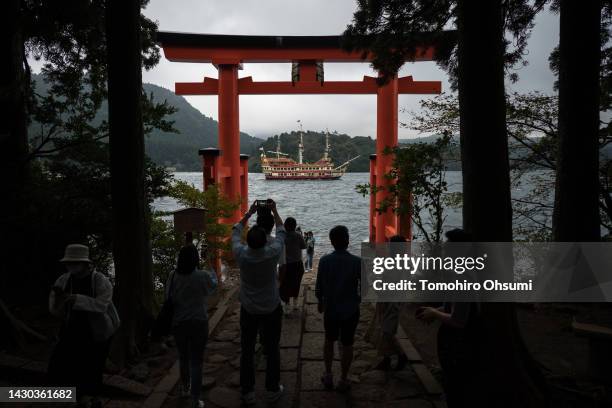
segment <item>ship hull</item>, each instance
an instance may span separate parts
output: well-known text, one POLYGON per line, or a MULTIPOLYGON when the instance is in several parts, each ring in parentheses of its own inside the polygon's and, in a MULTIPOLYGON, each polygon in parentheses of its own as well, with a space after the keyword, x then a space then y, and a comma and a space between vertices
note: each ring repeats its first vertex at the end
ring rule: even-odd
POLYGON ((300 176, 282 175, 274 176, 276 175, 265 174, 265 179, 268 180, 336 180, 340 179, 342 175, 318 176, 300 176))

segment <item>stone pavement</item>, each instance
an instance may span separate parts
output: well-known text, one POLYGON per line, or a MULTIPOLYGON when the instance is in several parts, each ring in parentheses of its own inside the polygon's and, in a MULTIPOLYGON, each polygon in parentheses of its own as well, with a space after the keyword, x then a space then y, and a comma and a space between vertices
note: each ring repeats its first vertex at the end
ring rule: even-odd
MULTIPOLYGON (((275 406, 291 408, 356 407, 385 407, 440 408, 445 406, 441 396, 441 389, 401 329, 398 336, 402 345, 411 361, 404 370, 385 372, 371 369, 380 360, 374 347, 363 338, 374 313, 372 305, 363 303, 354 347, 355 355, 349 377, 353 383, 351 391, 345 394, 324 390, 320 380, 324 367, 322 350, 324 338, 322 315, 318 314, 314 294, 315 272, 305 273, 299 300, 299 310, 283 318, 281 345, 281 382, 285 388, 285 394, 275 406)), ((233 299, 209 340, 205 357, 203 382, 204 386, 203 397, 207 407, 232 408, 240 407, 239 370, 240 362, 239 303, 233 299)), ((257 408, 266 406, 264 382, 265 374, 265 357, 259 349, 256 356, 256 393, 258 400, 257 408)), ((189 398, 179 398, 176 385, 163 401, 163 408, 189 407, 189 398)), ((336 350, 334 366, 335 380, 340 378, 339 354, 336 350)))

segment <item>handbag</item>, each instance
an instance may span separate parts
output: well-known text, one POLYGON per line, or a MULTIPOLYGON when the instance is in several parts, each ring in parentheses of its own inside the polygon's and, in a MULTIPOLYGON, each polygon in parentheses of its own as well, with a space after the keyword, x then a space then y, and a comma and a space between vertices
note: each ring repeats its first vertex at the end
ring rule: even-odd
POLYGON ((172 322, 174 311, 174 305, 172 299, 172 292, 175 274, 175 272, 171 272, 173 273, 171 280, 167 298, 163 304, 161 309, 158 315, 154 326, 152 332, 152 337, 156 339, 169 335, 171 330, 172 322))
MULTIPOLYGON (((97 342, 102 342, 107 340, 116 332, 119 327, 121 322, 117 310, 112 301, 108 305, 104 313, 92 313, 89 320, 93 339, 97 342)), ((91 277, 92 297, 96 299, 96 289, 95 278, 98 272, 93 271, 91 277)), ((101 273, 102 279, 105 279, 101 273)))

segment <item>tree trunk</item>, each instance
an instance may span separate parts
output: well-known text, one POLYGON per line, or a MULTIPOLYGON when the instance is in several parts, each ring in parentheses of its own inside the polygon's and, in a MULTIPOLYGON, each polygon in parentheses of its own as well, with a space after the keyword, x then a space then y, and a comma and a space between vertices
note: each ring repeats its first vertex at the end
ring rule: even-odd
POLYGON ((142 316, 149 315, 152 283, 150 266, 151 258, 149 239, 148 205, 145 196, 144 173, 144 139, 141 100, 142 84, 141 67, 140 0, 108 0, 106 9, 108 68, 108 100, 110 135, 109 139, 113 220, 113 251, 116 279, 116 297, 122 323, 113 355, 121 365, 137 352, 138 343, 144 329, 140 323, 142 316))
POLYGON ((0 63, 0 180, 3 192, 0 207, 0 230, 8 239, 4 240, 0 254, 0 286, 6 299, 12 302, 20 293, 18 285, 24 281, 22 274, 26 271, 24 253, 28 239, 23 227, 24 207, 24 190, 29 181, 27 117, 26 97, 28 93, 29 81, 25 63, 24 41, 22 29, 23 24, 20 10, 21 0, 8 0, 2 8, 0 47, 1 58, 0 63))
POLYGON ((582 2, 571 0, 560 0, 559 76, 558 151, 556 178, 555 203, 553 217, 553 240, 564 242, 591 242, 600 240, 599 188, 599 114, 600 36, 601 2, 597 0, 582 2))
MULTIPOLYGON (((463 219, 464 229, 472 234, 475 242, 512 242, 512 217, 508 152, 505 115, 504 54, 501 0, 459 0, 457 9, 458 43, 458 74, 460 121, 460 134, 463 180, 463 219)), ((543 407, 539 391, 542 384, 540 376, 522 341, 513 304, 484 303, 480 305, 484 333, 479 340, 479 377, 473 381, 478 387, 476 405, 502 407, 543 407)))

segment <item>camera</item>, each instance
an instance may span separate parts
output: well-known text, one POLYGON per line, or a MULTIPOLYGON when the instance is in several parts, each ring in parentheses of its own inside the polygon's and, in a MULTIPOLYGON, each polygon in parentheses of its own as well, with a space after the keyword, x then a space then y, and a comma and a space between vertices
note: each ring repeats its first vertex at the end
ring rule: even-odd
POLYGON ((271 205, 272 201, 271 199, 268 199, 264 200, 256 200, 255 202, 257 209, 257 215, 260 216, 272 216, 271 205))

